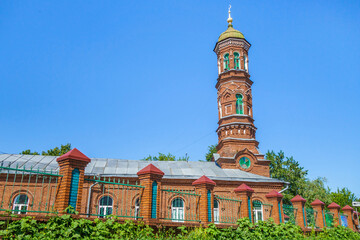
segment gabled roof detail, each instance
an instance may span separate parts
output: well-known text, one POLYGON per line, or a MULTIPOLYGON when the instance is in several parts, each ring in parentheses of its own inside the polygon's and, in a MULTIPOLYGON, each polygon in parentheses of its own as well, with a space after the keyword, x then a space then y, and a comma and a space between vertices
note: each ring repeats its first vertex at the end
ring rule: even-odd
POLYGON ((354 209, 348 205, 346 205, 346 206, 341 209, 344 210, 352 210, 353 212, 354 209))
POLYGON ((204 175, 203 176, 193 182, 192 185, 207 184, 214 185, 215 187, 216 183, 215 182, 204 175))
POLYGON ((250 187, 244 183, 242 184, 238 187, 235 189, 233 190, 236 192, 245 192, 243 191, 248 192, 254 192, 254 190, 250 187))
POLYGON ((325 205, 326 204, 318 199, 317 199, 315 200, 310 204, 313 206, 321 205, 325 205))
POLYGON ((137 172, 137 175, 141 175, 150 173, 151 174, 162 175, 163 177, 164 173, 164 172, 159 169, 152 164, 150 164, 148 165, 144 168, 137 172))
POLYGON ((328 204, 328 208, 331 209, 340 209, 340 205, 336 204, 338 203, 332 202, 329 206, 328 204))
POLYGON ((283 195, 274 190, 273 190, 264 196, 268 197, 267 198, 275 197, 279 197, 280 198, 281 197, 282 199, 283 195))
POLYGON ((299 195, 297 195, 289 201, 294 202, 305 202, 308 200, 306 200, 299 195))
POLYGON ((89 158, 81 152, 76 148, 75 148, 57 158, 57 162, 61 160, 68 159, 80 160, 82 161, 89 162, 92 160, 89 158))

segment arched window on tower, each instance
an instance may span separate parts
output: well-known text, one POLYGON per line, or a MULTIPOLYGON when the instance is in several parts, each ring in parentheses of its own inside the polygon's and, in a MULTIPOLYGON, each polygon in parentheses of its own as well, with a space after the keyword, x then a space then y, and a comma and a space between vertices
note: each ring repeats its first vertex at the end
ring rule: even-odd
POLYGON ((229 55, 227 52, 224 56, 224 71, 229 70, 229 55))
POLYGON ((239 54, 240 53, 234 52, 234 68, 236 69, 240 69, 240 59, 239 54))
POLYGON ((240 94, 236 94, 236 114, 243 114, 243 96, 240 94))
POLYGON ((246 55, 244 53, 244 65, 245 71, 248 71, 248 59, 246 55))

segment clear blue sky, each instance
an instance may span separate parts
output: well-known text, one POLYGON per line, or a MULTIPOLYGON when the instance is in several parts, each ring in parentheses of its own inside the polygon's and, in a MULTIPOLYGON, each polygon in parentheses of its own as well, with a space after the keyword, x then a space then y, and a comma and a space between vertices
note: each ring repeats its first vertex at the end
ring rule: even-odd
MULTIPOLYGON (((213 51, 217 38, 226 28, 228 1, 0 1, 0 151, 6 153, 18 153, 25 149, 41 151, 69 142, 90 157, 138 159, 161 152, 183 156, 187 153, 191 160, 203 159, 209 145, 217 143, 216 127, 218 121, 215 84, 217 77, 216 55, 213 51)), ((308 170, 310 178, 321 176, 326 177, 331 188, 347 186, 359 196, 360 107, 360 1, 267 1, 232 1, 232 13, 234 27, 242 32, 252 45, 249 55, 251 78, 254 82, 253 89, 254 116, 261 152, 283 150, 287 156, 291 155, 308 170)))

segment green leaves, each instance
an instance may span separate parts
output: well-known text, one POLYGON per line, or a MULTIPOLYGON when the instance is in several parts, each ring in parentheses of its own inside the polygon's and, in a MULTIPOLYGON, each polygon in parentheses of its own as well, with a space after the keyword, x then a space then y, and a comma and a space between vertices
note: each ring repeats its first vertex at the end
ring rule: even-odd
POLYGON ((208 147, 208 151, 205 156, 207 162, 211 162, 213 157, 213 154, 216 153, 217 153, 217 148, 216 150, 217 145, 211 145, 209 146, 208 147))
POLYGON ((176 228, 167 228, 159 226, 153 228, 148 226, 141 222, 136 224, 132 221, 125 221, 125 223, 121 223, 114 217, 103 219, 87 220, 89 219, 73 219, 71 215, 63 215, 50 218, 47 222, 37 221, 30 217, 26 217, 8 224, 0 220, 0 238, 7 239, 109 239, 166 240, 180 240, 184 239, 201 240, 210 240, 247 239, 251 240, 270 239, 345 239, 360 240, 360 234, 354 232, 349 229, 340 226, 335 228, 327 229, 317 234, 311 232, 308 237, 304 235, 300 227, 289 223, 276 225, 271 219, 267 221, 260 221, 254 224, 247 218, 239 219, 237 223, 237 228, 217 228, 216 224, 211 224, 206 228, 199 227, 193 228, 183 226, 176 228))
MULTIPOLYGON (((68 144, 63 145, 62 144, 60 148, 58 147, 56 147, 52 149, 50 149, 46 151, 42 151, 42 153, 41 155, 53 156, 60 156, 66 153, 72 149, 70 143, 66 143, 68 144)), ((32 153, 30 149, 28 149, 23 151, 19 154, 28 155, 40 155, 38 152, 35 151, 33 152, 32 153)))
POLYGON ((189 157, 188 156, 176 158, 177 157, 169 153, 167 155, 162 153, 159 153, 159 156, 153 156, 149 155, 149 156, 141 160, 150 161, 188 161, 189 159, 189 157))

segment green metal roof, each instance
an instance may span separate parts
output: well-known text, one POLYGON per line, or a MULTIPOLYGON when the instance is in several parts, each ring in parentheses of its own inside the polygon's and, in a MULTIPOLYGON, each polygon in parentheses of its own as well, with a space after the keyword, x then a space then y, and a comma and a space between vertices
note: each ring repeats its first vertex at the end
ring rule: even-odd
POLYGON ((245 39, 244 35, 239 31, 234 29, 232 25, 233 24, 229 24, 228 29, 220 35, 219 40, 218 38, 218 42, 219 42, 225 39, 230 38, 236 38, 245 39))

